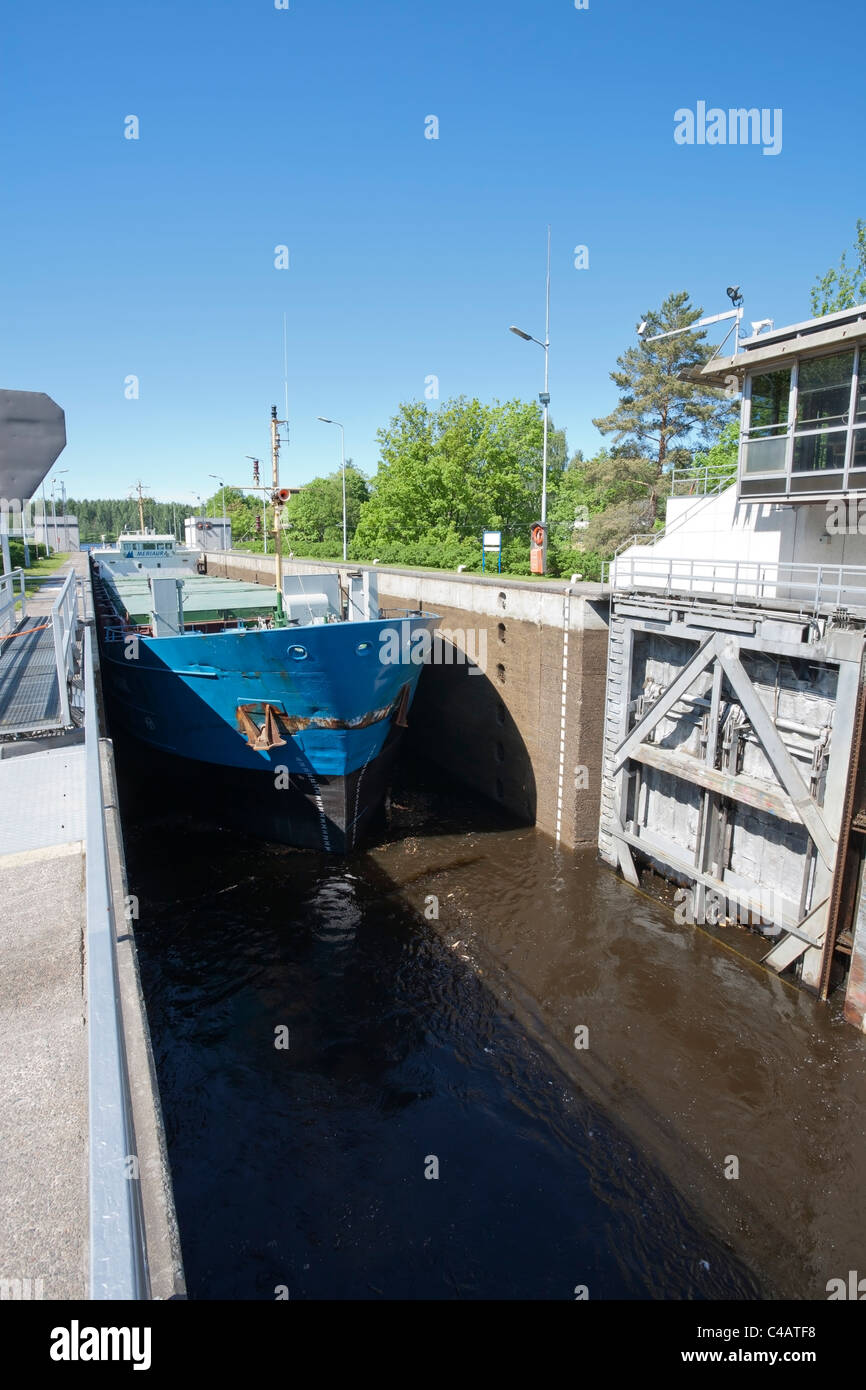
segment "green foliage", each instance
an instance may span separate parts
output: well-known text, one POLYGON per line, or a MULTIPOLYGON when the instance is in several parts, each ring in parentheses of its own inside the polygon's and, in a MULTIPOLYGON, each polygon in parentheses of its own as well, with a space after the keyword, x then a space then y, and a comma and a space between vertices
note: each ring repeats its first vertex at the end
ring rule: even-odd
POLYGON ((562 479, 549 513, 548 561, 551 573, 567 576, 578 571, 587 578, 598 578, 602 560, 609 557, 618 546, 635 533, 653 529, 658 515, 659 501, 667 494, 667 480, 659 476, 654 460, 630 457, 626 449, 603 450, 591 460, 574 459, 562 479))
POLYGON ((351 559, 376 560, 383 564, 411 567, 422 566, 440 569, 456 570, 461 564, 468 571, 481 571, 481 551, 480 538, 467 538, 458 536, 455 531, 439 530, 436 535, 411 541, 387 540, 373 552, 360 554, 357 540, 349 550, 351 559))
MULTIPOLYGON (((284 510, 284 527, 289 545, 300 555, 300 546, 312 543, 323 543, 332 547, 330 554, 342 555, 342 469, 325 477, 316 477, 288 502, 284 510)), ((350 541, 357 527, 362 505, 369 497, 369 488, 364 475, 347 459, 346 464, 346 493, 347 535, 350 541)))
MULTIPOLYGON (((245 493, 238 489, 225 487, 225 514, 231 522, 232 532, 232 546, 255 550, 263 549, 263 493, 245 493)), ((219 488, 214 494, 203 501, 202 511, 204 515, 216 518, 223 516, 223 489, 219 488)), ((269 538, 273 532, 273 507, 268 503, 267 512, 267 522, 269 538)), ((197 502, 194 507, 187 509, 183 515, 193 514, 197 507, 197 502)), ((269 540, 269 551, 273 543, 269 540)))
POLYGON ((739 444, 739 423, 735 419, 727 424, 714 444, 707 450, 696 453, 691 467, 681 475, 678 470, 678 483, 681 476, 683 479, 695 478, 694 490, 711 490, 717 486, 723 487, 735 481, 737 471, 739 444))
MULTIPOLYGON (((542 417, 538 404, 515 401, 487 405, 461 396, 434 409, 425 402, 403 403, 388 426, 379 431, 380 461, 368 501, 363 505, 351 552, 352 558, 399 564, 431 564, 448 569, 460 564, 480 569, 480 542, 483 529, 502 529, 506 542, 515 541, 518 549, 528 553, 530 524, 539 517, 542 467, 542 417)), ((565 434, 551 429, 548 453, 548 488, 553 494, 566 465, 565 434)))
MULTIPOLYGON (((481 571, 481 532, 490 528, 503 532, 502 571, 513 574, 530 574, 530 525, 539 519, 542 484, 542 413, 538 403, 515 400, 487 404, 461 396, 435 406, 425 401, 404 402, 378 436, 381 459, 371 482, 347 460, 346 477, 349 558, 398 566, 481 571)), ((579 450, 569 459, 565 434, 551 426, 548 443, 548 569, 553 576, 599 579, 602 562, 632 535, 657 529, 670 487, 670 467, 687 468, 696 479, 705 467, 713 473, 736 469, 737 427, 732 418, 736 407, 720 391, 681 378, 680 374, 701 365, 711 353, 704 331, 692 329, 675 338, 626 348, 611 376, 621 393, 614 411, 593 421, 613 442, 587 461, 579 450), (702 443, 709 446, 692 461, 692 448, 702 443)), ((342 553, 342 476, 340 470, 310 482, 284 509, 283 552, 335 561, 342 553)), ((209 516, 231 516, 234 544, 259 553, 263 548, 262 495, 226 488, 208 498, 203 508, 209 516)), ((122 528, 139 525, 135 500, 68 502, 67 509, 78 514, 83 539, 114 538, 122 528)), ((691 324, 700 316, 684 292, 668 296, 658 311, 647 314, 646 336, 691 324)), ((158 530, 173 530, 193 506, 145 501, 146 523, 158 530)), ((267 509, 268 550, 272 547, 273 509, 267 509)))
POLYGON ((866 221, 858 219, 856 225, 856 238, 853 249, 857 264, 849 267, 847 263, 847 252, 843 252, 837 269, 830 269, 822 276, 817 277, 810 293, 812 314, 817 317, 853 307, 866 301, 866 221))
MULTIPOLYGON (((80 499, 66 498, 66 513, 77 517, 81 543, 99 543, 103 534, 108 542, 114 541, 123 530, 136 530, 140 527, 138 499, 80 499)), ((145 525, 158 532, 180 534, 174 527, 182 528, 183 517, 194 512, 195 504, 161 502, 145 497, 144 504, 145 525)), ((59 516, 62 510, 59 501, 56 509, 59 516)))
POLYGON ((651 336, 684 327, 700 318, 703 311, 691 305, 686 291, 669 295, 658 311, 647 311, 645 334, 639 343, 628 347, 618 359, 618 369, 609 374, 620 391, 620 401, 610 414, 592 421, 603 434, 612 434, 615 442, 629 458, 653 460, 656 478, 672 462, 684 462, 693 437, 707 443, 731 417, 735 408, 720 390, 680 377, 705 363, 712 352, 704 330, 693 329, 655 343, 645 341, 651 336))

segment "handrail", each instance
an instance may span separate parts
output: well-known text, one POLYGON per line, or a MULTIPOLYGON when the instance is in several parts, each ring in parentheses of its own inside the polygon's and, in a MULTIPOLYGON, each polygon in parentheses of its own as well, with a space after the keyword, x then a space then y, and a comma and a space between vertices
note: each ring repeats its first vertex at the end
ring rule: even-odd
POLYGON ((74 571, 70 571, 51 609, 57 678, 61 710, 60 716, 62 725, 69 725, 71 721, 68 680, 72 673, 73 665, 73 641, 77 627, 77 596, 76 575, 74 571))
POLYGON ((669 473, 670 487, 669 497, 693 495, 701 498, 710 491, 710 483, 713 479, 717 484, 725 480, 732 482, 736 481, 737 469, 735 464, 712 465, 706 464, 697 467, 693 464, 682 467, 678 470, 675 464, 669 473), (678 485, 681 491, 677 491, 678 485))
POLYGON ((27 617, 26 606, 26 587, 25 574, 23 568, 17 567, 0 576, 0 634, 11 632, 19 621, 27 617), (17 575, 20 585, 20 599, 21 607, 20 614, 16 618, 16 604, 20 601, 15 595, 15 581, 17 575))
POLYGON ((84 635, 85 705, 86 873, 87 932, 86 937, 88 1044, 89 1053, 90 1297, 95 1300, 134 1300, 150 1298, 138 1170, 116 960, 115 929, 106 840, 92 629, 87 626, 84 635))
POLYGON ((602 568, 602 584, 614 590, 662 590, 665 594, 684 593, 734 602, 738 600, 777 600, 810 604, 815 616, 822 606, 866 608, 866 566, 817 564, 813 563, 739 560, 732 561, 642 555, 618 556, 602 568))
POLYGON ((659 530, 636 534, 624 541, 614 553, 614 561, 627 549, 633 545, 648 544, 654 545, 682 525, 705 505, 709 501, 734 484, 735 479, 723 476, 713 488, 697 498, 694 504, 685 510, 669 524, 659 530))

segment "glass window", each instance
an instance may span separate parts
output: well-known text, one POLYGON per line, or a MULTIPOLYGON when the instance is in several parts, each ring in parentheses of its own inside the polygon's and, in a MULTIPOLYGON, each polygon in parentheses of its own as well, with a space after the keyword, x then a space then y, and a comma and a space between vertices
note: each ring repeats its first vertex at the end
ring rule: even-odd
POLYGON ((852 468, 866 468, 866 429, 855 429, 853 433, 853 441, 852 468))
POLYGON ((755 375, 751 382, 750 434, 776 434, 787 429, 790 382, 790 369, 786 368, 781 370, 755 375))
POLYGON ((840 470, 844 468, 847 437, 847 431, 840 430, 823 433, 795 436, 792 467, 793 472, 840 470))
POLYGON ((866 421, 866 346, 860 349, 859 377, 856 404, 856 417, 857 421, 866 421))
POLYGON ((772 472, 784 472, 787 443, 787 436, 750 438, 744 446, 744 472, 748 474, 772 472))
POLYGON ((854 364, 854 351, 850 350, 830 356, 801 361, 799 369, 797 415, 797 430, 808 429, 820 426, 841 426, 847 423, 849 411, 851 383, 854 364))

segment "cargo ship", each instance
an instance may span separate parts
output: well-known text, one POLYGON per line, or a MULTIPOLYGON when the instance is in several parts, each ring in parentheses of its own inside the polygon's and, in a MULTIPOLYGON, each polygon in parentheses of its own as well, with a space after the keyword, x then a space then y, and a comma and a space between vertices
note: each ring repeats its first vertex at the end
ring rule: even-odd
MULTIPOLYGON (((116 545, 91 549, 90 556, 103 683, 112 733, 120 728, 144 750, 150 769, 181 770, 199 805, 217 820, 282 843, 340 853, 352 851, 383 799, 391 766, 424 667, 418 656, 437 621, 436 614, 379 608, 375 572, 328 572, 283 576, 278 544, 273 587, 207 574, 207 552, 179 544, 173 535, 150 533, 143 527, 120 537, 116 545)), ((275 444, 274 493, 279 494, 275 444)))

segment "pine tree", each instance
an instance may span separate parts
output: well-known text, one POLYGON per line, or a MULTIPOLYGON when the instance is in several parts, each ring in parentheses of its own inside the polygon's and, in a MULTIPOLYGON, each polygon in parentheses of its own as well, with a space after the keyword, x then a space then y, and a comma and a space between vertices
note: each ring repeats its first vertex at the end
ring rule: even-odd
POLYGON ((711 444, 738 409, 721 391, 688 378, 712 354, 704 330, 694 329, 651 344, 645 340, 655 335, 686 327, 702 316, 702 309, 692 306, 686 291, 668 295, 659 310, 646 312, 644 336, 617 359, 618 369, 609 374, 621 393, 618 404, 609 415, 592 420, 598 430, 615 438, 610 457, 596 461, 594 484, 597 488, 624 478, 638 484, 644 499, 621 521, 639 531, 653 528, 659 503, 667 491, 665 476, 673 465, 688 464, 694 444, 711 444))

